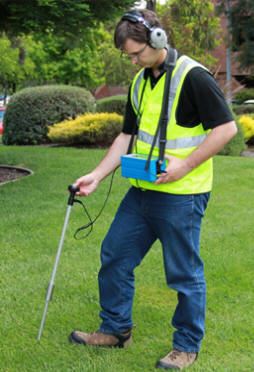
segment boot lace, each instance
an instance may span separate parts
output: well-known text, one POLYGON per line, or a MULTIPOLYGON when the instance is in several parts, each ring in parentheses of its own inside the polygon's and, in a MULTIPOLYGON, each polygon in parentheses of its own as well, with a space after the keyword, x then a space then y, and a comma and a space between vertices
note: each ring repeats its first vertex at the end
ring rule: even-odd
POLYGON ((170 354, 170 358, 173 360, 177 359, 179 355, 180 356, 181 355, 181 351, 175 350, 173 350, 170 354))

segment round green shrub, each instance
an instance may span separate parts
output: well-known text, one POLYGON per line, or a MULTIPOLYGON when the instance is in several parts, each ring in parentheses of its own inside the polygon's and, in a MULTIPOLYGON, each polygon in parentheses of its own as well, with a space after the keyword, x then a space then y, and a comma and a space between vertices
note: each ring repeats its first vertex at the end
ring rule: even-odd
POLYGON ((233 108, 233 112, 237 115, 249 114, 253 113, 254 115, 254 104, 244 104, 240 105, 233 105, 232 110, 233 108))
POLYGON ((112 113, 114 112, 119 114, 120 115, 124 115, 125 113, 125 109, 127 101, 127 96, 125 95, 118 95, 109 97, 97 100, 96 105, 96 111, 99 112, 107 112, 112 113))
POLYGON ((95 109, 95 101, 90 92, 82 88, 64 85, 50 85, 23 89, 13 96, 8 104, 4 119, 4 128, 3 143, 7 145, 32 145, 45 143, 48 141, 47 137, 48 127, 53 124, 68 118, 75 118, 80 114, 87 112, 93 112, 95 109))
POLYGON ((241 103, 247 100, 249 100, 254 99, 254 88, 245 88, 240 91, 236 93, 234 98, 241 103))
POLYGON ((237 134, 233 137, 231 141, 225 145, 223 149, 219 152, 219 155, 238 156, 240 156, 242 152, 246 149, 246 145, 245 143, 243 131, 240 125, 238 124, 237 119, 236 117, 234 118, 238 128, 238 130, 237 134))

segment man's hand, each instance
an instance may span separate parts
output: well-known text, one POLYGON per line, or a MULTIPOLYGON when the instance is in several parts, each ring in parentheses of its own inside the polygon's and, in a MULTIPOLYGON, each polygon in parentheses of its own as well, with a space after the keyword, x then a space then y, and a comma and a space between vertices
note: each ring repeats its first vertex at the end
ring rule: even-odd
POLYGON ((165 159, 169 160, 168 161, 168 164, 166 169, 166 173, 162 173, 159 177, 155 183, 155 184, 159 184, 177 181, 183 177, 192 170, 192 169, 188 164, 185 159, 180 159, 178 158, 173 156, 165 155, 165 159))
POLYGON ((99 184, 99 181, 93 173, 91 173, 81 177, 75 181, 74 186, 79 187, 79 192, 75 195, 82 196, 87 196, 94 192, 99 184))
POLYGON ((180 159, 173 156, 164 155, 169 162, 166 171, 167 173, 161 175, 155 183, 158 184, 162 183, 173 182, 183 177, 193 169, 197 167, 201 164, 215 155, 236 135, 237 131, 237 127, 234 121, 232 121, 220 125, 216 127, 209 133, 207 137, 188 157, 184 159, 180 159))

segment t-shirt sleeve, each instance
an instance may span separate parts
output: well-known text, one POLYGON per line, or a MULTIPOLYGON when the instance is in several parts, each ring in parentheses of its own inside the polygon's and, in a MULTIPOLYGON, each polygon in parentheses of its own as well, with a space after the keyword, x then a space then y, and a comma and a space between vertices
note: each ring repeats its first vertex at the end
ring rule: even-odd
POLYGON ((186 92, 193 102, 198 114, 199 119, 203 126, 205 130, 212 129, 218 126, 226 123, 234 119, 223 94, 212 74, 200 67, 194 67, 187 76, 186 86, 187 92, 186 92))
POLYGON ((130 95, 131 87, 129 89, 127 102, 126 105, 125 113, 124 117, 123 124, 122 132, 126 134, 132 134, 135 127, 135 133, 137 133, 137 127, 136 123, 137 121, 137 116, 132 106, 131 101, 130 95))

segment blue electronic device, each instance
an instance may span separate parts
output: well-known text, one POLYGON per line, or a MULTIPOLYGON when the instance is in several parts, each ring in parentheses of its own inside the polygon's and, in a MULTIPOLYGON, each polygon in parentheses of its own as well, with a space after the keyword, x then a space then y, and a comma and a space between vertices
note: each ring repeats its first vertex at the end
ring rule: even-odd
MULTIPOLYGON (((158 176, 157 170, 157 166, 158 158, 152 157, 149 163, 149 166, 147 170, 145 168, 147 160, 147 155, 137 154, 130 154, 121 156, 121 169, 123 177, 131 178, 153 182, 157 180, 158 176)), ((160 167, 161 172, 165 172, 166 168, 165 159, 160 167)))

